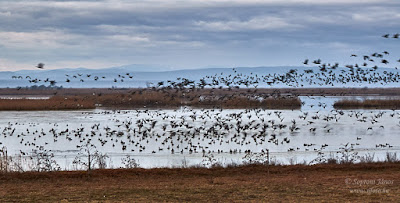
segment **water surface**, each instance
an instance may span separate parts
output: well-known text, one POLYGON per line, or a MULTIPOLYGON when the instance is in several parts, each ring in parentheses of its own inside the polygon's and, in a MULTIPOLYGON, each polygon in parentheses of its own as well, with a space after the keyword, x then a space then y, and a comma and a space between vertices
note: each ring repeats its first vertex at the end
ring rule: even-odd
POLYGON ((74 165, 73 161, 80 151, 79 146, 89 143, 90 149, 107 155, 107 167, 123 167, 122 158, 128 155, 137 160, 141 167, 179 167, 183 165, 207 164, 203 155, 213 156, 215 161, 223 164, 242 163, 246 151, 257 152, 269 149, 272 159, 284 164, 291 163, 309 163, 323 153, 327 157, 331 156, 339 158, 343 155, 344 148, 360 155, 373 154, 376 161, 384 159, 386 152, 397 152, 400 148, 399 129, 400 111, 384 110, 335 110, 332 106, 333 102, 344 97, 300 97, 304 104, 301 110, 241 110, 199 109, 183 108, 176 110, 125 110, 115 111, 102 109, 71 111, 8 111, 0 112, 1 147, 6 146, 9 155, 26 157, 25 167, 29 167, 28 159, 32 154, 32 150, 44 149, 49 150, 55 155, 54 159, 64 170, 81 169, 81 165, 74 165))

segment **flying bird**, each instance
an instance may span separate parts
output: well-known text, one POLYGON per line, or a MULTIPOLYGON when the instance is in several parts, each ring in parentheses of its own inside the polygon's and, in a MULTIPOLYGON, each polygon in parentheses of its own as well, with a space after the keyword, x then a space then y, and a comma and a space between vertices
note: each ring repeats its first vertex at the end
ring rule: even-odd
POLYGON ((43 63, 39 63, 36 67, 40 69, 43 69, 45 64, 43 63))

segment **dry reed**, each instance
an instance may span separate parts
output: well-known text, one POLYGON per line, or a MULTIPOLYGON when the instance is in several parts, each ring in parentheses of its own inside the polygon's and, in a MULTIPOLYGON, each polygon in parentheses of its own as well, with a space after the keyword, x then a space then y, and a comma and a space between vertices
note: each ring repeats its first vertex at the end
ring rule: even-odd
POLYGON ((147 89, 142 89, 126 93, 117 93, 68 96, 53 96, 48 99, 0 99, 0 110, 65 110, 92 109, 96 107, 96 104, 103 107, 132 109, 133 108, 176 108, 182 106, 186 106, 212 108, 256 108, 279 109, 297 109, 301 107, 301 101, 296 97, 269 97, 261 96, 251 92, 233 95, 229 95, 229 92, 207 92, 209 93, 194 91, 159 91, 147 89), (265 99, 256 99, 256 96, 265 99))
POLYGON ((334 108, 339 109, 400 109, 400 100, 392 99, 385 100, 379 99, 368 99, 366 100, 344 100, 338 101, 334 103, 334 108))
POLYGON ((95 103, 91 100, 84 97, 72 96, 66 97, 58 96, 54 96, 49 99, 0 99, 0 110, 6 111, 9 110, 18 110, 16 111, 25 110, 66 110, 87 109, 91 109, 95 107, 95 103))

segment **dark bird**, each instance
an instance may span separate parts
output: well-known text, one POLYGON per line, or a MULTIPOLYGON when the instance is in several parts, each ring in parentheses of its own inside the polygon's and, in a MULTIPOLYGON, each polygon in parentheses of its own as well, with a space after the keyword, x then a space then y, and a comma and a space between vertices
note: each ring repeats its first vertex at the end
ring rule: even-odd
POLYGON ((36 67, 40 69, 43 69, 45 64, 43 63, 39 63, 36 67))
POLYGON ((321 64, 321 60, 319 59, 315 60, 312 62, 315 64, 321 64))

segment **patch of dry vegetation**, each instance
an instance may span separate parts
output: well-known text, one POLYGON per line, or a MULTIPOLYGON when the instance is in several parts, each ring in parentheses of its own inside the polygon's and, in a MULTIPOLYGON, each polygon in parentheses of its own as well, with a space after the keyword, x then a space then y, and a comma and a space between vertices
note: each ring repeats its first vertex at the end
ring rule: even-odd
POLYGON ((95 101, 105 107, 114 107, 135 108, 152 107, 156 108, 160 107, 169 108, 174 108, 182 106, 202 107, 215 108, 213 107, 222 108, 256 108, 279 109, 297 109, 301 107, 301 102, 298 98, 286 97, 282 97, 258 99, 256 97, 244 94, 242 95, 229 95, 220 93, 216 93, 211 95, 194 92, 186 92, 182 91, 170 92, 163 92, 148 90, 144 91, 134 91, 129 94, 111 94, 96 96, 94 97, 95 101))
POLYGON ((243 97, 236 97, 231 99, 225 99, 221 100, 211 99, 201 101, 197 101, 193 106, 204 106, 208 107, 213 106, 227 109, 232 108, 255 108, 276 109, 298 109, 301 107, 301 103, 300 99, 296 98, 286 98, 282 97, 278 98, 267 98, 260 100, 243 97))
POLYGON ((273 166, 267 167, 260 165, 252 165, 228 168, 219 167, 210 169, 202 168, 170 169, 161 168, 157 169, 129 169, 95 170, 90 172, 78 171, 42 172, 8 173, 0 174, 0 202, 56 202, 60 201, 69 202, 136 202, 141 201, 153 202, 168 201, 177 202, 222 201, 227 202, 231 201, 304 202, 320 202, 324 201, 349 202, 368 202, 373 201, 396 202, 400 199, 399 163, 374 163, 372 164, 352 164, 348 165, 326 164, 321 164, 309 166, 300 165, 288 166, 273 166), (379 179, 390 181, 386 184, 356 184, 354 180, 377 180, 379 179), (351 192, 355 190, 366 190, 371 189, 388 191, 384 193, 363 193, 351 192))
POLYGON ((0 110, 63 110, 90 109, 94 108, 98 105, 103 107, 132 109, 133 108, 176 108, 182 106, 188 106, 206 108, 256 108, 279 109, 299 109, 301 106, 301 101, 296 97, 284 97, 280 96, 270 97, 252 92, 246 92, 234 94, 220 90, 215 92, 211 91, 205 92, 201 91, 173 90, 167 90, 161 91, 149 89, 141 89, 125 93, 91 94, 71 96, 52 96, 49 100, 19 99, 0 99, 0 110))
POLYGON ((400 100, 398 99, 389 99, 385 100, 379 99, 369 99, 365 100, 344 100, 338 101, 334 103, 334 108, 339 109, 400 109, 400 100))
POLYGON ((68 110, 87 109, 91 109, 95 107, 94 101, 86 97, 76 96, 70 96, 66 97, 60 96, 54 96, 49 99, 0 99, 0 110, 6 111, 9 110, 19 110, 17 111, 24 110, 68 110))
MULTIPOLYGON (((166 88, 162 89, 156 89, 124 88, 119 89, 105 88, 84 88, 80 89, 68 88, 53 90, 40 90, 0 88, 0 95, 5 96, 18 96, 29 95, 52 96, 51 102, 36 101, 14 100, 0 100, 0 110, 53 110, 82 109, 81 104, 86 108, 95 108, 95 104, 99 104, 105 107, 118 108, 176 108, 184 105, 189 106, 205 108, 256 108, 279 109, 300 109, 301 103, 297 96, 307 96, 329 95, 333 96, 354 95, 377 95, 394 96, 399 95, 399 88, 282 88, 278 89, 274 88, 240 89, 232 88, 212 89, 170 89, 166 88), (65 97, 75 97, 74 99, 66 101, 60 101, 65 97), (261 102, 256 98, 264 98, 261 102), (53 97, 55 95, 60 96, 58 99, 53 97), (86 103, 80 101, 84 99, 86 103)), ((335 104, 335 108, 383 108, 398 109, 400 106, 400 101, 386 100, 371 101, 363 105, 358 102, 340 101, 335 104)))

